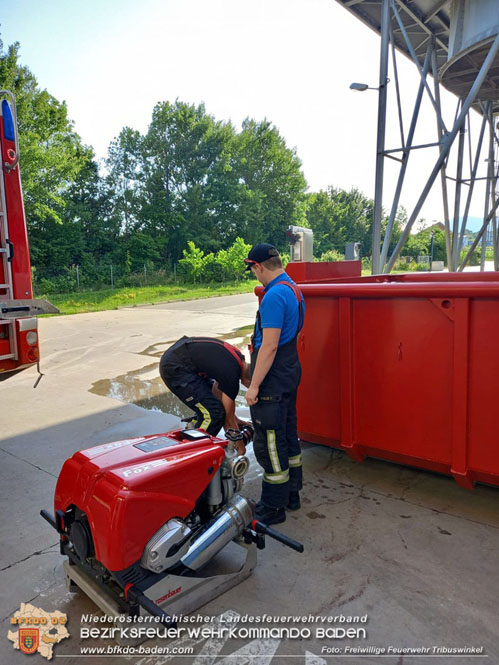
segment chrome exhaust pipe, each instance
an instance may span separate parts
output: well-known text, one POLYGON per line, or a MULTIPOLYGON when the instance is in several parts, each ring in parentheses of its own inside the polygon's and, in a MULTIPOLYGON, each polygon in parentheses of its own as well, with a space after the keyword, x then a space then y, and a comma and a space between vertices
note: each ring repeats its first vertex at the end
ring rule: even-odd
POLYGON ((238 536, 253 520, 254 504, 249 500, 237 494, 214 517, 213 523, 196 539, 182 558, 181 563, 191 570, 196 571, 205 565, 224 547, 234 538, 238 536))

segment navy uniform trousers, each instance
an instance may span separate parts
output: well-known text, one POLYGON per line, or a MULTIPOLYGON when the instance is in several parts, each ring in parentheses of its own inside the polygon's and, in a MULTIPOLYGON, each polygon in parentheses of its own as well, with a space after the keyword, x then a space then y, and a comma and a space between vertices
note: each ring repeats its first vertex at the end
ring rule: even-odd
MULTIPOLYGON (((273 508, 285 507, 288 503, 289 492, 299 491, 302 487, 302 473, 301 450, 297 435, 296 399, 297 391, 301 376, 301 370, 296 347, 297 337, 277 349, 274 361, 266 377, 260 386, 257 403, 250 408, 252 421, 255 431, 253 442, 255 457, 264 470, 261 501, 266 505, 273 508)), ((253 372, 258 354, 257 349, 252 352, 251 362, 253 372)))

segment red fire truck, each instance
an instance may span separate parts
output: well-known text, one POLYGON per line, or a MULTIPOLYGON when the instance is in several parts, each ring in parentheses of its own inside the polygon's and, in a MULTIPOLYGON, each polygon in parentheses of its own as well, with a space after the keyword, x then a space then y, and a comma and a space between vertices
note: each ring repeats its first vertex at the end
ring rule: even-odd
POLYGON ((36 315, 44 313, 57 313, 57 309, 46 301, 33 299, 30 258, 19 168, 19 148, 15 99, 10 91, 0 91, 1 102, 0 111, 0 154, 1 158, 0 181, 0 378, 13 371, 27 367, 39 361, 38 322, 36 315))

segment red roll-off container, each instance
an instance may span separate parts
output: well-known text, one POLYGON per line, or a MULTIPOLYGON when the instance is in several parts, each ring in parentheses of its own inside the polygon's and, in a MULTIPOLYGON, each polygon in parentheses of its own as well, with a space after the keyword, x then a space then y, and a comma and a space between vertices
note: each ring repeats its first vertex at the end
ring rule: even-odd
POLYGON ((451 474, 461 486, 472 489, 475 480, 499 486, 499 434, 497 424, 497 384, 499 373, 499 273, 423 273, 366 277, 324 277, 324 267, 315 282, 301 264, 289 264, 286 272, 300 284, 306 303, 306 319, 298 344, 303 373, 298 398, 298 431, 301 439, 343 449, 356 461, 369 456, 451 474))

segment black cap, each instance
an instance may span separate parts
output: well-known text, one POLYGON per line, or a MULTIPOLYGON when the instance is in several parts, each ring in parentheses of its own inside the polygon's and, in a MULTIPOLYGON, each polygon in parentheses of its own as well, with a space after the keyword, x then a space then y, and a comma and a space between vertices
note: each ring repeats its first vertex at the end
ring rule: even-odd
POLYGON ((272 245, 268 243, 261 243, 253 246, 248 255, 248 257, 244 260, 247 265, 246 270, 250 270, 252 265, 256 263, 260 264, 269 259, 274 257, 279 256, 278 250, 272 245))

